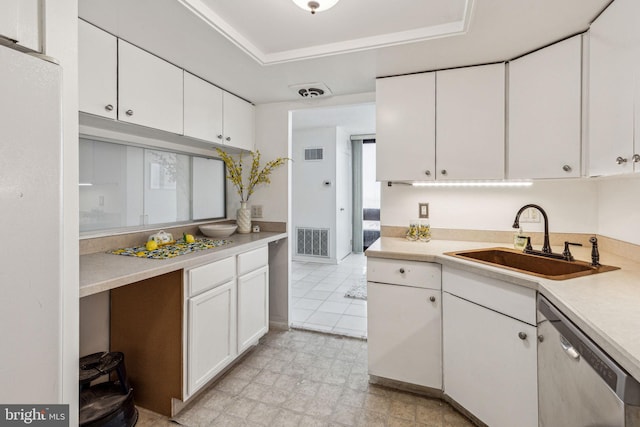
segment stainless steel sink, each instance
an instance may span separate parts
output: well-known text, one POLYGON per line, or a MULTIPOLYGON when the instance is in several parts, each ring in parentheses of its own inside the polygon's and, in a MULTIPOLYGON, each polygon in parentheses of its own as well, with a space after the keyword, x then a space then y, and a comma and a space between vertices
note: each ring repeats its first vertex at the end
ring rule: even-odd
POLYGON ((553 280, 564 280, 620 269, 618 267, 603 265, 595 267, 586 262, 580 261, 567 261, 526 254, 516 250, 505 248, 489 248, 475 250, 452 252, 445 253, 446 255, 490 265, 537 276, 553 280))

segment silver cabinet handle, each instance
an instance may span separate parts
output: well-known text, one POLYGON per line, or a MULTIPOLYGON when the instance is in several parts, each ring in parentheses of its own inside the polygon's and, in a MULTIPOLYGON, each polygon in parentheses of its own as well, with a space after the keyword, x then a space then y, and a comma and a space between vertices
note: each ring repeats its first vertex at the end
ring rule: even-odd
POLYGON ((229 142, 230 140, 231 142, 231 137, 228 136, 224 139, 229 142))
POLYGON ((566 164, 562 167, 563 171, 567 172, 571 172, 572 171, 572 167, 570 165, 566 165, 566 164))
POLYGON ((446 176, 447 174, 447 170, 443 170, 445 169, 441 170, 441 174, 446 176))
POLYGON ((570 343, 561 335, 560 336, 560 343, 563 349, 567 355, 573 359, 578 360, 579 360, 580 356, 580 355, 570 343))
POLYGON ((425 173, 426 176, 430 176, 431 174, 430 170, 426 170, 425 173))
POLYGON ((130 109, 128 110, 124 113, 128 116, 132 116, 133 114, 133 110, 130 109))
POLYGON ((521 340, 525 340, 527 338, 527 334, 524 332, 520 332, 519 331, 518 336, 521 340))
POLYGON ((430 296, 429 299, 431 302, 435 302, 436 301, 436 297, 434 296, 430 296))
POLYGON ((618 156, 616 159, 616 163, 619 165, 626 163, 628 160, 625 158, 620 157, 622 156, 618 156))
POLYGON ((105 110, 108 111, 113 111, 114 108, 112 104, 108 104, 105 106, 105 110))
POLYGON ((640 162, 640 154, 634 154, 632 157, 633 164, 634 163, 636 163, 640 162))
POLYGON ((220 134, 216 136, 218 137, 217 138, 221 140, 223 137, 223 136, 224 135, 220 134))
POLYGON ((405 273, 405 269, 404 268, 400 268, 399 271, 402 275, 403 274, 405 273))

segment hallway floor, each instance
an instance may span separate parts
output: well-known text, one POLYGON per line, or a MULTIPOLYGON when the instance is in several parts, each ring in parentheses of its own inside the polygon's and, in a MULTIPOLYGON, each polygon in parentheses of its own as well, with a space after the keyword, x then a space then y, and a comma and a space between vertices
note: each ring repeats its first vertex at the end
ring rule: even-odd
MULTIPOLYGON (((220 380, 208 388, 179 414, 174 421, 186 426, 240 426, 253 427, 264 426, 285 427, 289 426, 312 427, 316 426, 337 427, 349 426, 382 427, 408 426, 433 427, 462 427, 473 426, 468 420, 445 402, 370 384, 367 373, 367 341, 306 331, 270 331, 252 351, 220 380)), ((166 417, 141 409, 138 427, 176 426, 166 417)))
POLYGON ((352 254, 348 255, 339 265, 311 262, 292 261, 292 294, 291 327, 361 338, 367 338, 367 302, 364 300, 344 297, 345 293, 356 283, 366 283, 366 257, 362 254, 352 254))

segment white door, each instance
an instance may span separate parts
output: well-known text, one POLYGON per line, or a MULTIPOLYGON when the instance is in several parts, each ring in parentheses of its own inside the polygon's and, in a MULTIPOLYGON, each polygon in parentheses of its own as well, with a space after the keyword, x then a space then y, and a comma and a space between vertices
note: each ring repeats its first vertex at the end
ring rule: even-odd
POLYGON ((223 136, 223 97, 222 90, 215 86, 189 73, 184 72, 184 135, 200 139, 211 142, 222 144, 223 136))
POLYGON ((582 99, 582 36, 578 35, 510 62, 509 69, 509 146, 508 177, 512 179, 561 178, 581 177, 582 99))
POLYGON ((444 392, 485 423, 493 427, 538 427, 537 386, 537 336, 535 327, 444 292, 443 297, 443 326, 444 392))
POLYGON ((639 72, 640 68, 640 27, 637 23, 637 18, 640 14, 640 3, 636 0, 616 0, 594 21, 590 28, 589 77, 589 176, 619 174, 633 171, 632 158, 634 152, 634 108, 638 110, 638 105, 634 105, 634 95, 640 82, 639 72))
POLYGON ((269 320, 269 270, 267 265, 247 274, 238 277, 238 294, 237 298, 238 302, 238 353, 242 352, 249 347, 257 343, 258 339, 268 332, 269 320))
POLYGON ((119 39, 118 44, 119 71, 118 90, 119 99, 118 112, 118 119, 123 121, 179 134, 183 134, 183 70, 147 52, 119 39))
POLYGON ((396 285, 368 282, 368 301, 367 310, 368 332, 368 364, 369 374, 381 377, 437 389, 442 389, 442 342, 440 290, 427 289, 396 285))
POLYGON ((231 362, 237 353, 236 348, 236 294, 235 281, 230 281, 195 297, 188 299, 188 363, 187 369, 188 375, 188 395, 192 394, 231 362))
POLYGON ((254 150, 254 107, 249 103, 227 92, 223 92, 223 102, 224 140, 224 144, 237 148, 250 151, 254 150))
POLYGON ((435 73, 423 73, 406 76, 376 79, 376 177, 378 181, 429 181, 435 179, 435 73))
POLYGON ((336 205, 337 209, 336 218, 336 257, 338 262, 350 254, 352 250, 352 156, 351 143, 349 139, 338 136, 336 155, 336 205))
POLYGON ((79 110, 88 113, 112 119, 117 119, 117 41, 116 37, 84 21, 79 20, 78 46, 79 50, 78 54, 79 94, 79 110))
POLYGON ((462 68, 436 72, 436 180, 457 180, 476 179, 495 180, 504 178, 505 104, 505 63, 462 68))

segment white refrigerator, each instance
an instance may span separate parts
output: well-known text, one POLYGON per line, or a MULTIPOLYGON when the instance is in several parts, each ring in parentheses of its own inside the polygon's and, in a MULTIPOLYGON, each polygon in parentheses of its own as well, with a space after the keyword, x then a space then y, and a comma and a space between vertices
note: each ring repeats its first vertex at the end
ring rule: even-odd
POLYGON ((0 315, 0 400, 3 404, 56 403, 61 402, 62 298, 62 157, 61 112, 61 70, 59 66, 47 61, 0 45, 0 315))

